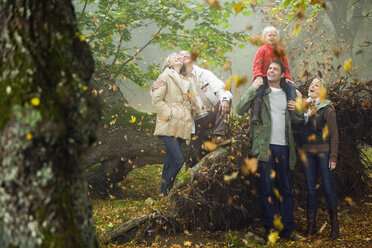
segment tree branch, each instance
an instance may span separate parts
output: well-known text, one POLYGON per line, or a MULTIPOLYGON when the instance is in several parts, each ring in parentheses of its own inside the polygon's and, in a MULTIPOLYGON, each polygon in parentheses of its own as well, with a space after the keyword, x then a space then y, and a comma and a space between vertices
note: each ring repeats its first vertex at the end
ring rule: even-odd
POLYGON ((151 44, 152 40, 160 33, 163 28, 164 27, 160 27, 160 28, 152 37, 146 44, 131 57, 124 62, 118 70, 115 75, 113 79, 113 80, 117 80, 116 79, 125 65, 129 63, 131 61, 141 52, 150 44, 151 44))
POLYGON ((83 14, 86 8, 88 0, 85 0, 84 6, 82 11, 81 14, 83 14))
POLYGON ((117 49, 115 56, 110 67, 109 73, 108 74, 108 78, 112 77, 111 76, 112 71, 116 61, 117 61, 117 58, 119 54, 119 51, 121 47, 124 35, 124 31, 122 35, 121 35, 119 43, 117 49))

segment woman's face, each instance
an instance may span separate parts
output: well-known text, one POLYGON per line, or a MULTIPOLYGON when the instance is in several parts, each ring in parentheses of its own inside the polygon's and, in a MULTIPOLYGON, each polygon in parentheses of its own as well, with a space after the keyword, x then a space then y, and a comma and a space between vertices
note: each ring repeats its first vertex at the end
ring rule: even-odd
POLYGON ((268 31, 265 36, 265 40, 269 45, 273 45, 277 43, 278 35, 277 37, 277 32, 274 30, 270 30, 272 31, 268 31))
POLYGON ((183 62, 182 64, 182 60, 181 58, 177 53, 176 55, 172 55, 170 58, 169 63, 170 67, 173 68, 176 66, 182 66, 183 62))
POLYGON ((317 81, 313 81, 310 85, 308 89, 308 95, 309 97, 314 99, 319 97, 320 90, 321 86, 321 82, 316 80, 317 81))
POLYGON ((187 64, 193 62, 191 61, 191 57, 190 53, 186 52, 180 52, 179 54, 184 64, 187 64))

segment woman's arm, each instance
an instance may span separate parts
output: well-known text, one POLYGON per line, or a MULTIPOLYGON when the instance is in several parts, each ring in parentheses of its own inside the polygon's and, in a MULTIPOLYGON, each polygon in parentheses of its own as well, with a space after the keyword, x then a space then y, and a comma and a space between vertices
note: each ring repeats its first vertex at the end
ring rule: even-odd
POLYGON ((163 120, 167 120, 171 119, 172 115, 172 113, 171 109, 167 103, 165 102, 165 98, 168 91, 167 80, 168 75, 161 74, 158 79, 162 81, 163 83, 164 84, 152 92, 152 106, 153 106, 157 113, 158 118, 163 120))

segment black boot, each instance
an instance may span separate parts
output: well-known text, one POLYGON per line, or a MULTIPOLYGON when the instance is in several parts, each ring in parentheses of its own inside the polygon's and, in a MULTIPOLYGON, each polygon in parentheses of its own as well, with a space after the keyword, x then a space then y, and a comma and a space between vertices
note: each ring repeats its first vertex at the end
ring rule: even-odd
POLYGON ((260 114, 261 112, 262 104, 262 100, 259 98, 257 97, 253 100, 252 105, 252 115, 251 121, 254 125, 258 125, 262 123, 260 114))
POLYGON ((332 239, 336 239, 339 238, 340 234, 339 231, 338 214, 337 209, 335 208, 333 209, 329 209, 330 218, 331 222, 331 237, 332 239))
POLYGON ((304 234, 305 237, 308 237, 314 234, 316 234, 317 230, 316 229, 316 210, 308 210, 307 213, 307 229, 304 234))

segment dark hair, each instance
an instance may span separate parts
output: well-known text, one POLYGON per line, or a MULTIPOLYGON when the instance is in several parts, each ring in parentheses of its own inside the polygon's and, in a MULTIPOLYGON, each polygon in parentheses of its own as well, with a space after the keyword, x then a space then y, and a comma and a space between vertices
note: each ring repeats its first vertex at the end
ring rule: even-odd
POLYGON ((275 60, 270 61, 269 66, 274 63, 279 64, 281 69, 281 74, 286 72, 286 69, 284 63, 280 60, 275 59, 275 60))

